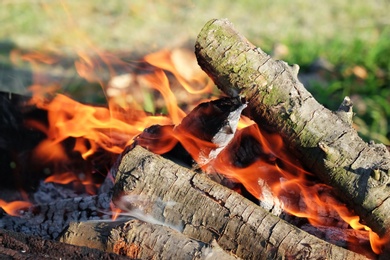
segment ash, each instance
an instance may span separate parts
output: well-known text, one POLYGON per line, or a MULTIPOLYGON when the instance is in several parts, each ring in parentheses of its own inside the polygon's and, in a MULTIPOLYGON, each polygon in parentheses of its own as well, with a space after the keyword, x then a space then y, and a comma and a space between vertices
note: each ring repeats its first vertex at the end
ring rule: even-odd
POLYGON ((85 193, 80 195, 73 191, 72 189, 51 183, 47 183, 41 182, 36 192, 32 195, 35 205, 24 211, 19 212, 20 216, 13 216, 0 212, 0 229, 4 229, 23 233, 29 235, 34 235, 39 236, 45 239, 56 239, 71 222, 77 222, 91 220, 107 220, 111 219, 110 210, 111 194, 106 192, 95 195, 90 195, 85 193))
POLYGON ((46 204, 55 202, 60 200, 77 197, 81 196, 82 197, 87 196, 87 194, 78 194, 72 189, 53 183, 46 183, 42 181, 41 181, 36 192, 33 195, 33 199, 36 204, 46 204))

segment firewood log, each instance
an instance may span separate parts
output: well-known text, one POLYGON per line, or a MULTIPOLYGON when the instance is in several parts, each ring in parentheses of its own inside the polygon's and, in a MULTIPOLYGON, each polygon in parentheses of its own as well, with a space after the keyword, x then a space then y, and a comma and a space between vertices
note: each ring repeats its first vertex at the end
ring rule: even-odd
POLYGON ((195 51, 199 64, 221 90, 231 96, 239 96, 247 100, 250 117, 263 129, 280 133, 288 149, 295 154, 301 162, 327 184, 333 186, 344 201, 349 204, 369 227, 383 237, 390 237, 390 219, 387 215, 390 211, 390 153, 383 144, 367 143, 361 139, 356 131, 352 126, 352 104, 347 96, 338 111, 334 112, 327 109, 317 102, 298 80, 297 76, 299 65, 289 66, 285 61, 276 61, 237 32, 228 20, 211 20, 204 27, 199 34, 196 42, 195 51))
POLYGON ((176 230, 162 225, 149 223, 135 219, 126 221, 104 222, 91 221, 76 223, 71 223, 69 227, 59 241, 70 244, 89 247, 126 256, 137 259, 208 259, 212 257, 216 259, 236 259, 238 258, 227 253, 215 243, 211 245, 202 242, 188 237, 176 230))
POLYGON ((113 200, 122 209, 132 211, 136 210, 153 223, 158 222, 177 229, 187 236, 209 244, 214 240, 226 251, 244 259, 266 259, 280 258, 295 259, 303 257, 308 259, 322 257, 326 259, 364 259, 365 257, 321 240, 291 225, 258 206, 237 193, 212 181, 208 176, 180 166, 171 161, 150 152, 139 146, 137 146, 124 155, 117 172, 114 189, 113 200))

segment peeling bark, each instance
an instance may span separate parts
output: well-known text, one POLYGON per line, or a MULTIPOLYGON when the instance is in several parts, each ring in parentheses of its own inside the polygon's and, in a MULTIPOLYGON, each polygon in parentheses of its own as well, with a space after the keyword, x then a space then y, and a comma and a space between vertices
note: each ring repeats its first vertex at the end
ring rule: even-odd
POLYGON ((390 210, 390 154, 384 145, 364 142, 358 135, 351 125, 352 119, 351 103, 346 98, 338 111, 333 112, 320 105, 297 79, 299 65, 289 66, 286 62, 274 60, 259 48, 250 43, 247 39, 234 29, 232 24, 226 20, 211 20, 204 27, 198 36, 195 48, 195 52, 200 66, 214 81, 221 90, 231 96, 240 96, 246 99, 250 116, 264 129, 280 133, 286 145, 300 160, 324 182, 334 187, 342 199, 352 207, 365 223, 381 236, 390 236, 390 219, 387 214, 390 210))
POLYGON ((329 259, 365 259, 360 255, 321 240, 291 225, 254 204, 237 193, 212 181, 204 174, 196 173, 150 152, 139 146, 126 153, 123 157, 117 173, 114 189, 114 203, 123 208, 142 213, 145 219, 179 229, 184 235, 201 241, 205 243, 210 243, 214 240, 226 251, 245 259, 271 259, 280 257, 295 259, 299 258, 310 259, 324 258, 329 259))

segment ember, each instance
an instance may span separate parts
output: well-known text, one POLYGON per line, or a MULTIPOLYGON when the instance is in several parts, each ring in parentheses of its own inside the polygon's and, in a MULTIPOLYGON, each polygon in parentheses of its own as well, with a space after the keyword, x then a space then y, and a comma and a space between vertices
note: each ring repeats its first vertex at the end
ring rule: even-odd
MULTIPOLYGON (((46 138, 33 148, 32 161, 41 163, 42 168, 49 164, 51 170, 43 182, 67 185, 82 186, 85 193, 93 196, 83 201, 84 205, 98 205, 105 213, 88 215, 87 219, 108 219, 108 210, 116 218, 116 209, 110 209, 108 196, 104 189, 110 190, 116 169, 109 172, 108 168, 118 166, 113 163, 126 148, 140 145, 157 154, 164 155, 178 161, 182 159, 188 167, 205 172, 213 176, 221 175, 242 194, 249 192, 248 198, 254 199, 265 209, 303 228, 309 232, 324 234, 327 227, 343 234, 351 234, 351 228, 357 230, 354 237, 346 235, 344 247, 372 256, 371 253, 359 248, 370 241, 373 252, 380 255, 384 241, 368 227, 360 223, 357 215, 338 199, 332 187, 321 182, 310 172, 289 151, 281 136, 262 129, 250 119, 251 113, 246 109, 248 101, 238 97, 222 97, 212 94, 214 90, 212 82, 200 68, 193 65, 196 60, 194 55, 185 50, 177 49, 171 51, 165 50, 145 56, 143 61, 144 71, 122 74, 114 70, 119 64, 126 67, 131 66, 114 56, 104 53, 92 56, 82 53, 75 66, 80 76, 91 82, 99 82, 108 99, 108 107, 82 104, 63 94, 53 92, 53 84, 42 85, 42 81, 37 79, 31 89, 33 96, 25 105, 47 112, 47 121, 41 121, 30 118, 25 121, 25 126, 43 133, 46 138), (75 169, 75 159, 90 163, 90 169, 100 158, 107 172, 98 171, 103 177, 96 181, 96 169, 85 171, 75 169), (156 106, 151 110, 167 113, 146 113, 147 101, 146 96, 151 96, 164 105, 156 106), (101 77, 99 64, 105 64, 112 74, 106 80, 101 77)), ((134 207, 141 197, 134 194, 116 198, 116 206, 129 212, 118 213, 120 217, 127 215, 152 224, 161 224, 147 210, 143 211, 134 207), (122 203, 131 198, 130 209, 122 203)), ((19 55, 13 53, 13 59, 26 60, 36 65, 40 63, 53 64, 60 58, 36 53, 19 55)), ((0 199, 0 207, 10 216, 22 215, 19 210, 32 206, 31 202, 23 201, 5 202, 0 199)), ((164 201, 158 211, 171 207, 177 207, 174 200, 172 205, 164 201)), ((12 228, 3 219, 0 227, 12 228)), ((81 219, 69 215, 67 222, 81 219)), ((56 238, 60 233, 56 231, 47 237, 56 238)), ((30 212, 31 219, 38 216, 30 212)), ((183 223, 172 223, 176 227, 183 223)))

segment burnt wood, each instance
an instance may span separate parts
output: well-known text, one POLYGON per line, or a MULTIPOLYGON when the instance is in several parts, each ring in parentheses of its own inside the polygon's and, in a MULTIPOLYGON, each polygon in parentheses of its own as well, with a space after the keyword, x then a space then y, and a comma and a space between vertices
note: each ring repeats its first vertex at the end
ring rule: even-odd
POLYGON ((123 260, 131 258, 117 255, 118 254, 104 252, 93 248, 71 245, 51 240, 46 240, 36 236, 31 236, 6 230, 0 229, 0 259, 18 259, 22 260, 33 259, 87 259, 94 260, 98 259, 111 260, 123 260))

